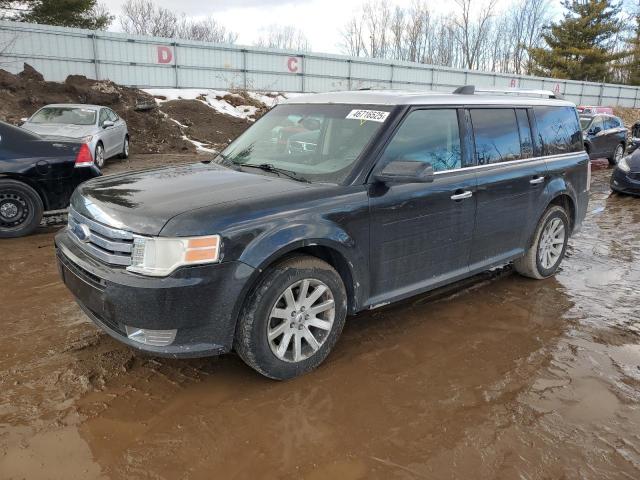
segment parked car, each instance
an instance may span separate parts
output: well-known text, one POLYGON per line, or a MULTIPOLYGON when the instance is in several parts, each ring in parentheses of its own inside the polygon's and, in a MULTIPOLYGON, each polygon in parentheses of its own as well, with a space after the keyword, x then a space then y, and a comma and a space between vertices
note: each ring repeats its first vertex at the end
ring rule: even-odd
POLYGON ((23 128, 47 138, 56 139, 71 139, 78 140, 88 145, 97 168, 103 169, 106 160, 115 156, 128 159, 130 146, 130 137, 126 122, 110 108, 95 105, 73 104, 56 104, 45 106, 33 114, 22 126, 23 128))
POLYGON ((234 349, 246 363, 267 377, 284 380, 308 372, 323 361, 340 336, 346 315, 377 308, 513 261, 520 274, 541 280, 554 274, 562 261, 570 234, 580 227, 587 209, 590 163, 584 148, 575 104, 555 99, 473 93, 473 87, 465 87, 461 94, 434 94, 364 91, 300 96, 277 106, 246 131, 211 162, 108 177, 83 184, 73 196, 68 228, 56 235, 55 244, 62 277, 88 316, 109 334, 128 345, 160 356, 183 357, 217 355, 234 349), (320 118, 320 126, 303 141, 312 147, 283 149, 273 141, 274 131, 305 124, 299 117, 320 118))
POLYGON ((627 148, 627 153, 630 154, 632 153, 640 147, 640 122, 635 122, 632 127, 630 134, 630 139, 627 148))
POLYGON ((578 106, 577 109, 580 114, 590 114, 592 115, 600 113, 605 114, 614 115, 613 108, 609 107, 593 106, 578 106))
POLYGON ((628 131, 624 126, 622 121, 617 117, 610 115, 602 114, 592 115, 580 115, 580 122, 584 137, 584 146, 591 159, 602 158, 607 158, 610 164, 614 165, 623 157, 626 148, 628 131))
POLYGON ((46 140, 37 135, 22 129, 0 122, 0 238, 19 237, 30 233, 40 224, 44 210, 55 210, 67 207, 73 190, 82 182, 100 175, 100 171, 93 165, 93 159, 87 145, 77 142, 66 142, 46 140))
POLYGON ((618 163, 612 174, 610 182, 611 189, 615 192, 633 195, 640 195, 640 150, 636 150, 632 154, 622 158, 618 163))

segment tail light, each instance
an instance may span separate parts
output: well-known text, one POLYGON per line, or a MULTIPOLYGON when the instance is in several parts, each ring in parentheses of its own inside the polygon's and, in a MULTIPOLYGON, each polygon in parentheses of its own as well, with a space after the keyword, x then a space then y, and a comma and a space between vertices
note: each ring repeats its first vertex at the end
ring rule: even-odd
POLYGON ((94 163, 90 150, 87 144, 82 144, 77 154, 75 162, 75 167, 90 166, 94 163))

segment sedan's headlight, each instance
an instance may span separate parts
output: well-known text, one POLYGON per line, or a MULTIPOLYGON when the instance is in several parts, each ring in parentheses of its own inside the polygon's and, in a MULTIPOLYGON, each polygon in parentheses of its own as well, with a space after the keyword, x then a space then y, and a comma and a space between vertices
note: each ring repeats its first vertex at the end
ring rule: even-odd
POLYGON ((170 238, 134 236, 131 266, 127 267, 129 271, 151 276, 167 276, 180 266, 213 263, 218 262, 220 257, 220 245, 221 241, 219 235, 186 238, 170 238))
POLYGON ((89 136, 82 137, 81 140, 82 143, 90 143, 93 139, 93 135, 87 135, 89 136))
POLYGON ((628 157, 624 157, 618 162, 617 166, 619 169, 625 172, 629 172, 630 171, 630 167, 627 160, 628 157))

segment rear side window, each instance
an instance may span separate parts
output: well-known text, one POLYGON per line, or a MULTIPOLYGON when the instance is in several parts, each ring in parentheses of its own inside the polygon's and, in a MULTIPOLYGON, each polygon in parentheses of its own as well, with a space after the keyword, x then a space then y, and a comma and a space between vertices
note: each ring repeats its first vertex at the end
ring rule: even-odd
POLYGON ((475 140, 476 154, 478 164, 483 165, 521 159, 521 151, 520 136, 515 111, 511 109, 471 109, 470 111, 475 140))
POLYGON ((387 147, 381 161, 383 165, 393 160, 400 159, 418 161, 429 163, 433 166, 434 171, 443 171, 461 168, 461 150, 459 129, 456 109, 431 109, 427 110, 418 110, 409 114, 400 127, 387 147))
POLYGON ((522 109, 517 109, 516 112, 520 137, 521 149, 521 158, 529 158, 533 157, 533 144, 531 130, 528 117, 526 110, 522 109))
MULTIPOLYGON (((535 116, 538 130, 538 141, 541 147, 542 155, 552 155, 579 151, 583 150, 580 127, 575 109, 570 107, 541 106, 533 108, 535 116)), ((599 124, 594 122, 592 128, 599 124)))
POLYGON ((620 123, 618 119, 614 117, 607 117, 605 120, 605 129, 615 129, 620 127, 620 123))

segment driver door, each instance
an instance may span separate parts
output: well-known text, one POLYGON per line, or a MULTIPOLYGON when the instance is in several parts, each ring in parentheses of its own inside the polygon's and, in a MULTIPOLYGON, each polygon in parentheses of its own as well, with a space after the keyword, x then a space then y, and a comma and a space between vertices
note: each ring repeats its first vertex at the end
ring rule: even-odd
POLYGON ((401 159, 427 162, 432 164, 435 174, 433 183, 382 184, 372 179, 369 188, 371 231, 370 263, 371 267, 371 305, 401 298, 442 285, 467 274, 476 212, 476 177, 472 170, 463 168, 470 165, 461 131, 465 131, 464 113, 455 108, 413 110, 408 114, 387 146, 374 171, 379 171, 391 161, 401 159))

